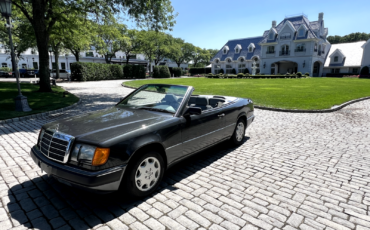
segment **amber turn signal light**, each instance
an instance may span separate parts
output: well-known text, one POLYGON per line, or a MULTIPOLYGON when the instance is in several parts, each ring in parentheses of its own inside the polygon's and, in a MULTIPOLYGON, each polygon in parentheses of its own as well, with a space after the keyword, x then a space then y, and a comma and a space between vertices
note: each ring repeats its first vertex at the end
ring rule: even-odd
POLYGON ((105 164, 107 161, 110 153, 110 149, 108 148, 101 148, 97 147, 95 151, 95 153, 92 161, 92 165, 95 166, 99 166, 105 164))

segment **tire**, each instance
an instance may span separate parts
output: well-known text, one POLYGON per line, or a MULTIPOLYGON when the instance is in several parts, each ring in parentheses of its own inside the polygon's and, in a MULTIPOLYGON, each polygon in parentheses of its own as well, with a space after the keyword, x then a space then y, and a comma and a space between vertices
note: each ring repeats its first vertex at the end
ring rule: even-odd
POLYGON ((120 189, 128 193, 128 195, 138 198, 140 197, 144 197, 154 192, 158 187, 163 177, 164 173, 164 161, 161 155, 155 151, 151 151, 143 154, 137 158, 133 158, 133 162, 130 162, 124 177, 124 180, 122 184, 120 189))
POLYGON ((240 118, 239 119, 236 124, 236 126, 233 133, 232 137, 230 139, 231 144, 235 146, 240 146, 243 142, 243 141, 245 134, 246 127, 244 119, 240 118))

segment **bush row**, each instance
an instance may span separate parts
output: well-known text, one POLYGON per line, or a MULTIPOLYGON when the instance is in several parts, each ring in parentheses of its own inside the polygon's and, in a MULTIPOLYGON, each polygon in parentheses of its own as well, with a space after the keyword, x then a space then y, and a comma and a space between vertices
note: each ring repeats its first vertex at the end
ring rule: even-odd
POLYGON ((71 64, 71 80, 84 81, 109 80, 128 78, 126 79, 139 78, 145 78, 145 67, 137 65, 128 65, 124 66, 113 64, 96 63, 82 62, 76 62, 71 64))
POLYGON ((225 75, 221 73, 219 74, 209 74, 205 76, 208 78, 252 78, 256 79, 263 78, 302 78, 309 77, 309 74, 307 73, 304 75, 302 75, 299 71, 297 74, 293 74, 277 75, 265 75, 263 74, 251 75, 247 73, 246 74, 240 73, 236 75, 234 74, 227 74, 225 75))
POLYGON ((205 68, 193 67, 195 68, 190 68, 189 71, 190 75, 203 74, 207 74, 211 73, 211 68, 205 68))
POLYGON ((179 77, 183 75, 183 72, 181 68, 177 67, 169 67, 170 75, 175 77, 179 77))
POLYGON ((154 66, 153 71, 153 78, 170 78, 171 76, 168 66, 154 66))

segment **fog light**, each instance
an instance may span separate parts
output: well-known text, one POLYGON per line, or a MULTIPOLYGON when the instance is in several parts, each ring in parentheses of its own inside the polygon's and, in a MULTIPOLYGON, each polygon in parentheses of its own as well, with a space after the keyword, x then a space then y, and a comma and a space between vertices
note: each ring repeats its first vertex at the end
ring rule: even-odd
POLYGON ((107 161, 109 156, 110 150, 109 148, 96 148, 92 163, 93 166, 97 166, 105 164, 107 161))

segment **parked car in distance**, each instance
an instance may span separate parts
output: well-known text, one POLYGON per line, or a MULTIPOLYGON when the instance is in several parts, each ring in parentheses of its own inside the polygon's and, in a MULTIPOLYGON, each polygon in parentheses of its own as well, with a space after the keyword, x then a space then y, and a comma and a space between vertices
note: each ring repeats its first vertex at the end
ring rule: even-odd
MULTIPOLYGON (((30 77, 35 78, 36 76, 35 71, 32 69, 26 69, 22 68, 18 70, 19 72, 19 77, 22 78, 32 78, 30 77)), ((15 74, 13 70, 12 74, 14 78, 15 76, 15 74)))
POLYGON ((12 77, 12 72, 10 71, 11 72, 5 71, 0 71, 0 77, 6 77, 4 78, 12 77))
POLYGON ((166 169, 183 159, 208 148, 216 144, 227 140, 234 145, 242 145, 245 134, 245 130, 254 121, 254 109, 253 102, 249 99, 226 96, 202 95, 192 95, 194 88, 190 86, 155 84, 150 84, 142 86, 121 100, 113 107, 87 114, 59 120, 43 125, 36 145, 31 149, 30 154, 37 165, 50 176, 67 185, 100 192, 110 192, 122 189, 135 197, 143 197, 153 192, 158 187, 166 169))
MULTIPOLYGON (((60 69, 59 72, 59 79, 64 79, 69 80, 71 75, 69 71, 67 70, 60 69)), ((57 70, 53 69, 51 75, 51 77, 55 79, 56 77, 56 71, 57 70)))

